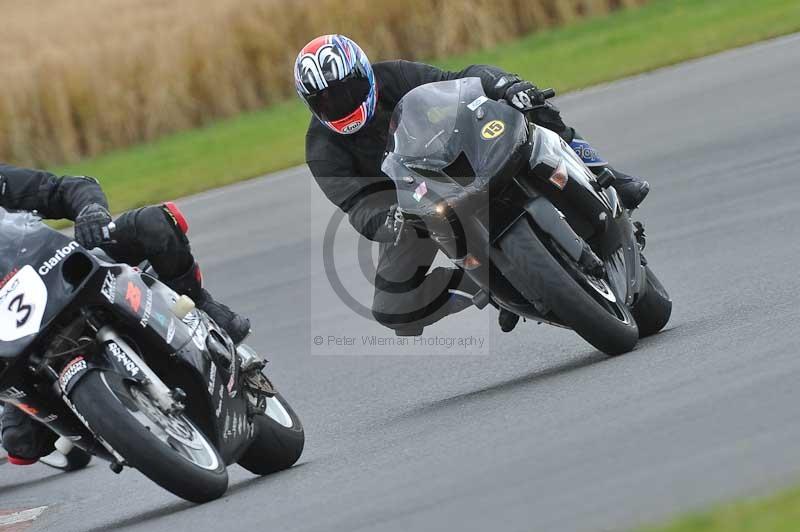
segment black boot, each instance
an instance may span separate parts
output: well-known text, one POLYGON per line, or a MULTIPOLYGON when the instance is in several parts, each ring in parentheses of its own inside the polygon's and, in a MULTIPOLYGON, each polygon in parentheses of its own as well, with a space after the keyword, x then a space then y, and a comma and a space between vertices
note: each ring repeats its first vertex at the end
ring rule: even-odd
POLYGON ((617 192, 621 202, 628 209, 634 209, 640 205, 649 192, 650 186, 648 182, 639 178, 625 174, 617 170, 611 169, 615 177, 612 185, 617 192))
POLYGON ((511 332, 516 326, 520 318, 520 316, 514 313, 503 308, 501 308, 499 312, 498 320, 500 327, 503 332, 511 332))
POLYGON ((227 306, 213 299, 210 293, 202 287, 202 278, 199 267, 196 262, 186 273, 175 279, 161 279, 165 284, 180 294, 184 294, 191 298, 199 309, 205 312, 223 329, 227 332, 234 344, 240 344, 250 332, 250 323, 248 319, 235 313, 227 306))

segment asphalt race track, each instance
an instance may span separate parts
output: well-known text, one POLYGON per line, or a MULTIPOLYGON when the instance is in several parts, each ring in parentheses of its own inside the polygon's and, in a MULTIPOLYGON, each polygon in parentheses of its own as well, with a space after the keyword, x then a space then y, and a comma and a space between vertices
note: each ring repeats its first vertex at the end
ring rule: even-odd
MULTIPOLYGON (((307 447, 299 465, 287 472, 258 479, 234 465, 227 497, 199 508, 181 501, 130 469, 116 476, 100 461, 80 473, 63 474, 40 465, 25 468, 2 465, 1 509, 47 508, 29 530, 252 531, 317 532, 394 531, 615 531, 733 497, 770 492, 800 480, 800 355, 797 348, 800 316, 800 169, 800 36, 795 35, 560 98, 561 111, 619 168, 648 176, 654 189, 639 214, 649 230, 647 257, 673 295, 675 311, 668 329, 623 357, 607 359, 571 332, 527 323, 508 335, 499 332, 494 311, 469 310, 425 331, 440 347, 364 345, 364 336, 387 342, 394 337, 350 310, 331 292, 320 264, 322 232, 334 211, 301 168, 184 200, 195 248, 204 261, 207 284, 223 299, 251 317, 257 330, 251 343, 269 357, 272 376, 307 425, 307 447)), ((368 304, 371 291, 355 260, 353 231, 341 229, 337 245, 337 274, 356 299, 368 304)))

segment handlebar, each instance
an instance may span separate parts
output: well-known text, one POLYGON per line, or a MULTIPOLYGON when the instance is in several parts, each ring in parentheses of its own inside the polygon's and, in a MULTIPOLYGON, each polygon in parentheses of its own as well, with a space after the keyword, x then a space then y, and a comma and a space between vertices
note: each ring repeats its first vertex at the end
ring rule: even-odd
POLYGON ((551 88, 548 88, 541 91, 542 98, 545 100, 552 98, 556 95, 556 94, 555 90, 551 88))
POLYGON ((113 234, 116 230, 116 223, 112 222, 102 229, 103 237, 105 243, 113 244, 117 242, 113 239, 113 234))

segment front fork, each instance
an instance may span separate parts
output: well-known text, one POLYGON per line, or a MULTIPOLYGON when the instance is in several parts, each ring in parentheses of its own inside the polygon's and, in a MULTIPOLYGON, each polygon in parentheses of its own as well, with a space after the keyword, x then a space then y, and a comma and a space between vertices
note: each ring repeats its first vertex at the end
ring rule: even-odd
MULTIPOLYGON (((165 413, 174 413, 182 410, 183 406, 173 392, 132 348, 108 325, 97 331, 97 337, 101 344, 108 347, 113 343, 120 348, 123 354, 142 372, 143 376, 138 379, 149 395, 165 413)), ((119 360, 120 356, 113 353, 106 353, 113 366, 115 361, 121 364, 121 374, 126 376, 130 370, 125 367, 125 360, 119 360)))

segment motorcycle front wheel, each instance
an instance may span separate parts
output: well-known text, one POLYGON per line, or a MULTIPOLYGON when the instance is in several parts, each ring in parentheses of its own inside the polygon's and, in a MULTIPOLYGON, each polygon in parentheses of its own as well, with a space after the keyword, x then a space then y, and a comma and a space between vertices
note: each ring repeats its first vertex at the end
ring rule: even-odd
POLYGON ((103 439, 124 458, 126 464, 137 469, 161 487, 186 500, 197 503, 204 503, 221 497, 228 488, 228 475, 224 461, 204 433, 183 413, 164 413, 140 385, 125 380, 113 371, 90 371, 73 389, 71 399, 94 433, 103 439))
POLYGON ((515 278, 529 284, 558 318, 596 348, 609 355, 618 355, 631 351, 635 346, 639 337, 637 325, 630 309, 615 296, 606 280, 592 277, 582 272, 577 264, 564 254, 545 245, 531 226, 527 217, 522 217, 507 231, 500 242, 500 248, 513 265, 518 274, 515 278))

